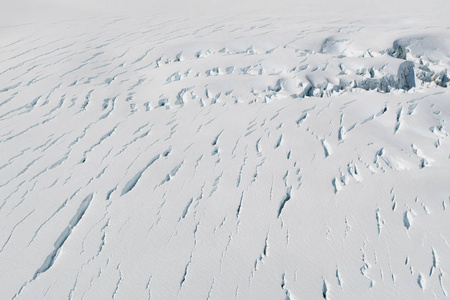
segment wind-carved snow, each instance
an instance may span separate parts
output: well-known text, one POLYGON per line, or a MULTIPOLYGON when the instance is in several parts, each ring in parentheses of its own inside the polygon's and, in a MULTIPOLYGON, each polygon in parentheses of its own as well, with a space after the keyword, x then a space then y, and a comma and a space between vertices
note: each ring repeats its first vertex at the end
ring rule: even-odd
POLYGON ((401 19, 383 25, 387 32, 380 38, 380 21, 350 16, 317 17, 300 12, 294 16, 231 15, 196 18, 151 15, 146 17, 103 17, 55 23, 30 34, 28 24, 0 30, 10 32, 0 44, 0 264, 9 272, 3 272, 0 298, 101 299, 108 297, 116 299, 313 299, 390 298, 446 298, 450 287, 450 263, 445 255, 450 251, 449 126, 449 33, 442 21, 401 19))

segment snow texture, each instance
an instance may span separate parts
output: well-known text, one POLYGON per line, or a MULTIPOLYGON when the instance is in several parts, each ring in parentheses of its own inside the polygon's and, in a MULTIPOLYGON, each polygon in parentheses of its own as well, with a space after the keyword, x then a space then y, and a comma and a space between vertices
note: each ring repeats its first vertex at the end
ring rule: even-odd
POLYGON ((450 2, 437 0, 424 4, 418 1, 379 2, 269 1, 243 3, 208 1, 155 3, 115 1, 13 1, 2 0, 5 8, 0 13, 0 284, 0 299, 446 299, 450 290, 450 91, 450 2))

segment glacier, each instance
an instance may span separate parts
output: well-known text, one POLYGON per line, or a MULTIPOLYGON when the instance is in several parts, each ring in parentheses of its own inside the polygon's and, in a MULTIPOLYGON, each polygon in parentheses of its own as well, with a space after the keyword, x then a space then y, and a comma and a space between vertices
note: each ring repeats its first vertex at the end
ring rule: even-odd
POLYGON ((450 295, 450 91, 450 2, 439 0, 424 2, 314 1, 193 1, 84 1, 22 0, 12 3, 3 0, 0 15, 0 299, 447 299, 450 295))

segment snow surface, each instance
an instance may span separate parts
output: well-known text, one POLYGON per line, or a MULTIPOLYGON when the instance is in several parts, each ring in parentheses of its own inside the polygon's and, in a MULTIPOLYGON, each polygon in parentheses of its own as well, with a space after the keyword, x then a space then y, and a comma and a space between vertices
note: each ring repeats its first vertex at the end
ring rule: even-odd
POLYGON ((272 1, 226 2, 199 0, 188 2, 99 1, 1 1, 0 25, 0 299, 444 299, 450 297, 450 79, 450 2, 445 0, 419 1, 272 1))

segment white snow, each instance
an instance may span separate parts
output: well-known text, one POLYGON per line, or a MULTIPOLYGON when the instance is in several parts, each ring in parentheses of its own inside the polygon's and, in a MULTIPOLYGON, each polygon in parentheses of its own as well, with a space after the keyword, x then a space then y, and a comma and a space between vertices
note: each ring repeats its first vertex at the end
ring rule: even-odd
POLYGON ((443 299, 449 297, 450 283, 450 100, 450 2, 442 0, 420 1, 297 1, 227 2, 200 0, 190 2, 100 1, 2 1, 0 20, 0 299, 443 299))

